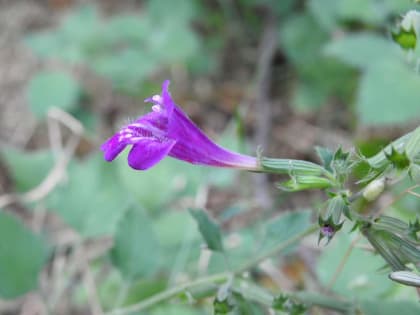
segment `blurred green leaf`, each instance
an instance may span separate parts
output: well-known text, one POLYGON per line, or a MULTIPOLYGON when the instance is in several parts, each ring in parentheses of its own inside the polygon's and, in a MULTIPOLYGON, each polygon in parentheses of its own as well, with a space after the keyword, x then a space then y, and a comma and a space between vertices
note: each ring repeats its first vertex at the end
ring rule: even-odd
POLYGON ((317 56, 319 56, 320 50, 323 44, 328 38, 328 34, 322 30, 311 15, 307 14, 300 14, 289 17, 281 26, 279 35, 281 47, 285 52, 288 58, 296 65, 312 63, 317 56))
POLYGON ((26 38, 24 42, 40 56, 46 58, 58 58, 71 63, 84 63, 100 74, 112 80, 115 88, 123 92, 133 95, 137 95, 143 82, 149 75, 158 70, 173 63, 186 62, 186 59, 195 56, 201 46, 199 38, 191 27, 190 22, 197 12, 197 3, 193 1, 183 1, 167 10, 167 1, 155 0, 150 0, 141 14, 130 13, 116 15, 103 20, 98 18, 98 11, 95 6, 82 6, 72 11, 55 31, 34 34, 26 38))
POLYGON ((362 122, 369 125, 385 125, 401 123, 418 120, 420 117, 420 104, 418 101, 420 98, 420 76, 404 65, 398 62, 389 62, 383 61, 370 68, 362 77, 360 84, 357 102, 356 101, 357 110, 362 122))
POLYGON ((195 309, 190 306, 179 305, 175 304, 170 304, 168 305, 162 305, 155 308, 148 314, 153 315, 181 315, 179 314, 186 315, 200 315, 204 313, 199 309, 195 309))
POLYGON ((29 83, 27 94, 29 104, 34 114, 39 118, 44 118, 51 107, 58 107, 67 110, 74 109, 77 105, 82 93, 82 89, 78 82, 70 75, 64 72, 40 72, 33 77, 29 83))
POLYGON ((159 243, 163 246, 173 246, 178 247, 183 241, 187 240, 191 241, 196 240, 201 236, 196 231, 195 233, 194 220, 190 214, 185 211, 169 211, 162 214, 159 218, 154 220, 153 227, 159 239, 159 243))
POLYGON ((381 23, 385 18, 388 13, 385 6, 378 6, 378 4, 373 1, 367 0, 337 0, 337 14, 340 19, 350 21, 362 21, 368 24, 376 25, 381 23))
POLYGON ((117 229, 114 240, 114 246, 111 252, 112 263, 118 268, 127 280, 131 280, 150 275, 156 271, 159 266, 159 252, 160 246, 155 235, 151 222, 145 212, 138 209, 133 208, 126 212, 124 216, 119 223, 117 229))
POLYGON ((389 16, 402 14, 412 6, 412 1, 408 0, 381 0, 377 1, 365 0, 309 0, 309 9, 314 15, 319 23, 327 30, 331 32, 335 30, 339 27, 346 24, 350 26, 355 25, 363 25, 365 28, 381 26, 389 16))
POLYGON ((75 161, 70 165, 69 172, 69 179, 65 184, 57 188, 54 194, 50 195, 48 201, 49 208, 60 215, 64 221, 85 237, 94 237, 104 235, 113 235, 115 231, 117 223, 120 218, 133 202, 132 198, 127 193, 116 178, 116 171, 113 164, 104 163, 102 156, 98 155, 91 156, 86 160, 81 162, 75 161))
POLYGON ((43 151, 23 152, 10 147, 8 148, 3 148, 0 152, 6 163, 13 179, 16 190, 20 192, 25 192, 35 187, 42 182, 42 181, 48 174, 52 166, 54 161, 52 153, 49 151, 43 151))
POLYGON ((313 110, 326 103, 329 97, 333 96, 342 97, 347 100, 354 88, 354 76, 351 70, 346 66, 334 60, 329 59, 322 55, 322 47, 327 41, 329 36, 310 14, 301 14, 290 17, 282 24, 280 32, 280 41, 281 47, 297 70, 298 76, 298 82, 293 95, 292 103, 298 109, 304 111, 313 110))
POLYGON ((303 231, 309 227, 310 223, 310 218, 313 211, 307 210, 301 210, 299 211, 287 212, 269 221, 266 226, 266 237, 267 239, 266 246, 276 244, 287 240, 295 236, 303 231))
POLYGON ((221 232, 219 227, 208 215, 204 210, 200 209, 189 209, 190 214, 196 221, 201 234, 210 250, 222 252, 224 251, 221 232))
POLYGON ((416 303, 412 301, 385 301, 383 299, 379 300, 363 300, 360 304, 360 308, 364 315, 393 315, 397 314, 410 315, 416 315, 420 314, 420 306, 416 303))
POLYGON ((337 26, 337 19, 336 15, 338 2, 337 0, 308 0, 308 8, 318 23, 325 31, 332 32, 337 26))
POLYGON ((170 158, 165 159, 152 168, 144 172, 135 171, 127 165, 127 152, 123 152, 115 162, 119 179, 121 180, 122 186, 129 195, 141 205, 148 210, 154 211, 163 210, 162 206, 175 197, 180 195, 189 194, 194 194, 203 179, 202 174, 203 169, 199 167, 193 167, 189 164, 170 158))
MULTIPOLYGON (((354 297, 363 298, 371 298, 381 296, 390 290, 393 285, 388 279, 386 275, 377 270, 383 266, 383 260, 379 257, 369 253, 362 249, 355 247, 351 252, 343 268, 340 272, 333 286, 333 290, 339 294, 350 298, 354 297)), ((323 252, 320 257, 316 268, 318 277, 323 285, 328 285, 346 252, 351 243, 350 236, 341 232, 333 239, 328 247, 323 252)))
POLYGON ((157 24, 175 24, 179 25, 184 24, 188 24, 191 19, 195 17, 198 11, 197 1, 191 0, 186 0, 180 1, 176 6, 169 6, 166 0, 147 0, 147 11, 153 21, 157 24), (171 7, 169 11, 167 6, 171 7))
POLYGON ((324 47, 324 52, 329 56, 333 56, 350 65, 363 69, 371 66, 382 60, 392 60, 394 62, 399 60, 400 54, 398 46, 380 36, 370 33, 364 32, 366 33, 357 33, 346 36, 330 42, 324 47))
POLYGON ((1 276, 0 287, 0 296, 7 299, 16 298, 36 288, 39 274, 47 258, 47 249, 41 238, 30 231, 19 221, 14 217, 5 213, 0 210, 0 272, 1 276))

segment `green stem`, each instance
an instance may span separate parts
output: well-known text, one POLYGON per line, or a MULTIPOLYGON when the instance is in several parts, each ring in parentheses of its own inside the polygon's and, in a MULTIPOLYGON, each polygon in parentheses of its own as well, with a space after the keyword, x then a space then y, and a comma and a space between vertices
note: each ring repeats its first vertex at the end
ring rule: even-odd
POLYGON ((336 297, 332 297, 316 293, 301 291, 303 292, 291 293, 290 295, 298 300, 308 306, 317 306, 340 312, 347 313, 352 310, 353 306, 352 302, 340 300, 336 297))
MULTIPOLYGON (((166 290, 140 302, 124 308, 117 309, 105 314, 108 315, 125 315, 147 309, 160 302, 167 300, 184 291, 191 288, 206 284, 222 282, 228 281, 232 277, 232 273, 224 272, 200 278, 193 281, 182 284, 166 290)), ((289 239, 279 244, 265 253, 253 259, 234 272, 235 274, 239 274, 253 267, 262 261, 295 243, 306 236, 314 232, 318 229, 318 225, 314 224, 304 231, 289 239)))
MULTIPOLYGON (((353 306, 352 302, 313 292, 302 291, 298 292, 284 293, 292 299, 304 304, 309 307, 316 306, 340 312, 347 313, 352 310, 353 306)), ((268 292, 262 288, 251 283, 243 281, 236 281, 232 289, 247 299, 269 307, 271 307, 274 299, 271 293, 268 292)))
POLYGON ((182 284, 166 290, 136 304, 131 305, 127 307, 114 310, 105 314, 106 315, 125 315, 144 310, 158 303, 169 299, 179 294, 188 289, 202 285, 210 283, 216 283, 223 282, 229 279, 230 274, 225 272, 200 278, 193 281, 182 284))

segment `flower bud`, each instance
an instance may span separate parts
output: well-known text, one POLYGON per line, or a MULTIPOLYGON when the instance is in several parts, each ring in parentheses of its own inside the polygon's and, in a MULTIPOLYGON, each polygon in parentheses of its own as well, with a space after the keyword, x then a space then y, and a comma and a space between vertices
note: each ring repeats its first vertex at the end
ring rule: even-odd
POLYGON ((410 286, 419 287, 420 289, 420 276, 412 272, 408 271, 396 271, 389 274, 389 278, 394 281, 402 284, 410 286))
POLYGON ((407 12, 403 18, 400 24, 401 28, 406 31, 409 31, 413 29, 416 30, 420 28, 420 12, 416 10, 411 10, 407 12))
POLYGON ((368 201, 372 201, 378 198, 379 195, 384 191, 385 187, 385 182, 386 180, 383 176, 382 178, 376 179, 371 182, 364 188, 363 193, 363 197, 368 201))

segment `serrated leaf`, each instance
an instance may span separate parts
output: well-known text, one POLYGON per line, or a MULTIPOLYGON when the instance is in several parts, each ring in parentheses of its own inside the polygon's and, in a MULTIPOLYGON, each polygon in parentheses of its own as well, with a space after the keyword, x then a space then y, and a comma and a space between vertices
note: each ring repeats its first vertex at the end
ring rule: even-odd
POLYGON ((208 215, 204 210, 200 209, 189 209, 189 211, 192 216, 196 221, 198 225, 200 232, 206 243, 208 248, 214 251, 223 252, 224 250, 220 228, 208 215))
POLYGON ((29 83, 27 92, 28 102, 33 113, 39 118, 44 118, 51 107, 58 107, 64 110, 69 110, 74 109, 77 105, 82 93, 82 89, 78 82, 70 75, 64 72, 40 72, 33 77, 29 83))
POLYGON ((159 265, 159 252, 160 246, 156 237, 150 220, 144 211, 133 208, 126 212, 124 216, 118 224, 114 240, 114 246, 111 252, 111 258, 114 265, 118 268, 125 278, 131 281, 141 277, 149 276, 156 271, 159 265))
POLYGON ((11 215, 5 213, 0 210, 0 273, 1 277, 0 284, 0 296, 3 298, 16 298, 36 288, 39 274, 47 258, 47 249, 41 238, 30 231, 19 221, 11 215))

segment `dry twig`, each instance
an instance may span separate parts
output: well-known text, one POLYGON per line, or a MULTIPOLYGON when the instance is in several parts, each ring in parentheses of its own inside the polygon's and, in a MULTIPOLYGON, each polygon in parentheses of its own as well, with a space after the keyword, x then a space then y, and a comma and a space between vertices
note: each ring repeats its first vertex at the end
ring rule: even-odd
POLYGON ((58 108, 52 108, 48 113, 48 118, 54 122, 48 124, 51 143, 52 148, 56 147, 61 148, 61 145, 59 144, 55 134, 58 133, 56 123, 59 122, 69 128, 72 132, 72 134, 65 146, 61 151, 54 165, 49 173, 39 185, 31 190, 20 195, 16 194, 7 194, 0 197, 0 208, 16 202, 32 202, 41 200, 47 196, 62 180, 65 176, 68 164, 73 156, 81 137, 83 133, 83 127, 79 121, 69 114, 58 108))

